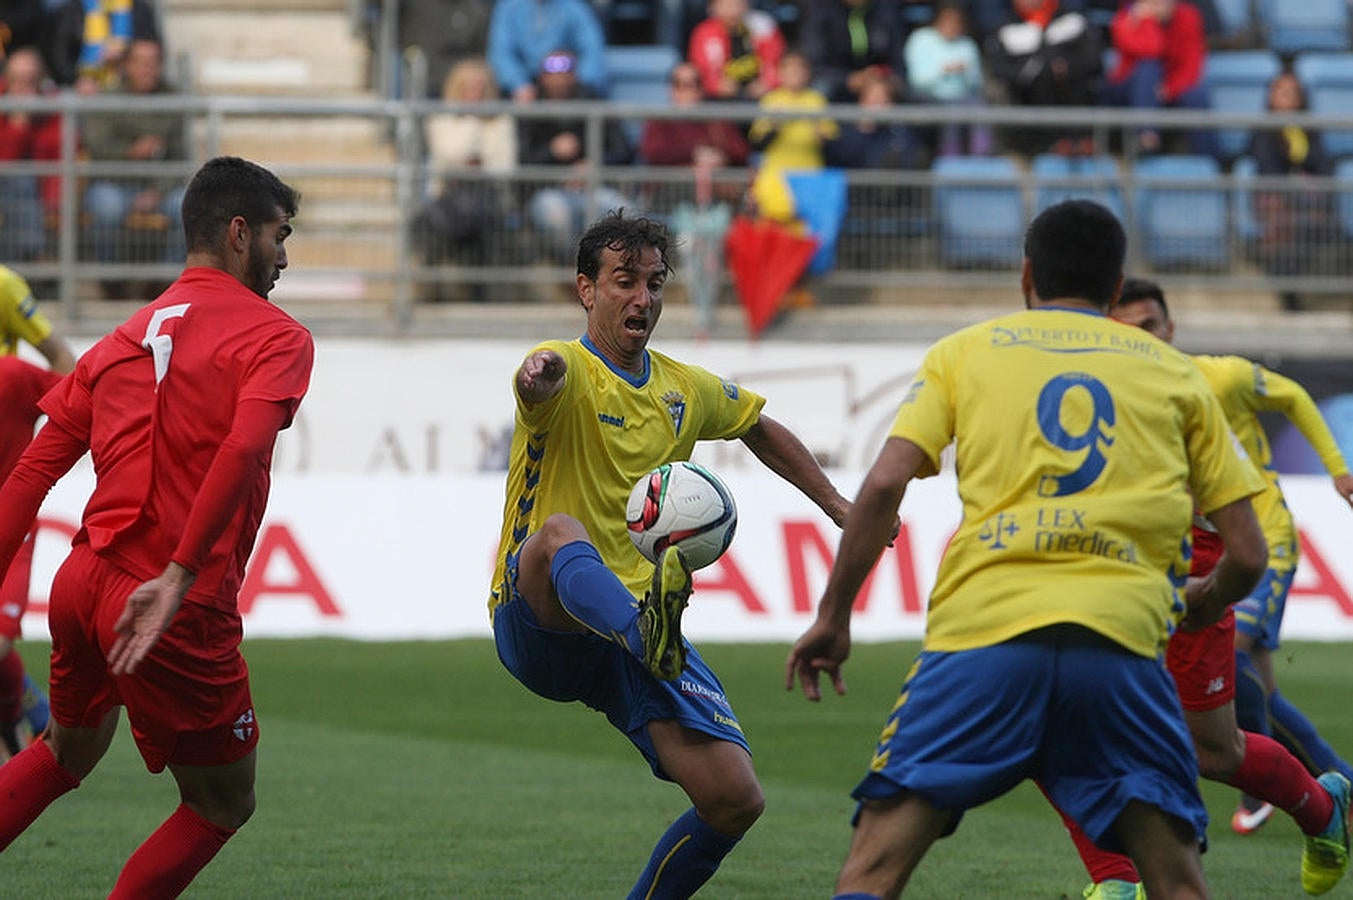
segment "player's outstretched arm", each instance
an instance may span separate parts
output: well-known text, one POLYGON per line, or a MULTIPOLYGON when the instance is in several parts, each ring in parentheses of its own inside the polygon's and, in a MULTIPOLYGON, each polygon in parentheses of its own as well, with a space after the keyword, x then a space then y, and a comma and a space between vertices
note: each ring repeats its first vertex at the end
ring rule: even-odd
POLYGON ((927 461, 925 452, 913 442, 892 436, 885 443, 864 481, 846 519, 838 552, 813 624, 793 646, 786 662, 786 689, 792 690, 796 677, 806 697, 814 702, 821 699, 819 680, 822 673, 829 675, 836 693, 845 694, 845 683, 840 669, 850 651, 850 623, 854 600, 861 586, 895 532, 894 522, 907 485, 927 461))
POLYGON ((1268 555, 1267 544, 1249 498, 1244 498, 1207 513, 1208 519, 1214 524, 1223 542, 1224 550, 1214 569, 1206 577, 1189 580, 1186 589, 1187 614, 1180 626, 1185 630, 1196 630, 1220 620, 1229 606, 1247 596, 1264 572, 1268 555))
POLYGON ((1353 474, 1344 473, 1333 477, 1334 486, 1339 495, 1353 508, 1353 474))
POLYGON ((73 371, 76 361, 75 356, 68 342, 57 334, 52 334, 36 345, 36 349, 43 355, 52 370, 63 375, 73 371))
POLYGON ((195 579, 195 575, 179 564, 171 562, 160 576, 138 586, 129 596, 123 611, 114 625, 116 639, 107 657, 112 675, 131 674, 169 626, 183 599, 195 579))
POLYGON ((562 389, 567 369, 567 363, 559 353, 553 350, 539 350, 528 355, 518 370, 515 379, 516 391, 521 400, 528 404, 539 403, 549 399, 562 389))
POLYGON ((852 504, 834 486, 811 452, 794 433, 781 423, 763 414, 758 420, 741 438, 745 446, 768 468, 800 490, 839 526, 843 526, 852 504))

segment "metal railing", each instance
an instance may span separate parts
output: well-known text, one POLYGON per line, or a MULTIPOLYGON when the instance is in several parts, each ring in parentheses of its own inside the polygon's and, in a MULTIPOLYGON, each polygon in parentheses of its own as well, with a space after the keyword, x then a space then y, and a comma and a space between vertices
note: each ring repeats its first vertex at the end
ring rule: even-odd
MULTIPOLYGON (((44 217, 45 247, 32 259, 19 258, 7 249, 17 223, 0 222, 0 259, 47 287, 69 321, 98 315, 110 282, 168 281, 180 270, 150 229, 129 229, 124 253, 112 260, 93 256, 83 192, 93 180, 187 179, 203 159, 228 151, 250 155, 302 189, 302 209, 291 245, 294 268, 283 281, 289 299, 319 313, 335 310, 368 328, 397 333, 410 331, 431 299, 489 300, 529 296, 573 279, 566 250, 575 234, 553 235, 530 215, 538 190, 563 184, 559 167, 521 167, 502 177, 479 170, 435 171, 428 163, 421 129, 428 116, 462 112, 537 117, 575 116, 585 121, 589 146, 598 149, 608 120, 627 122, 632 133, 647 119, 724 119, 745 123, 767 114, 752 104, 680 108, 606 102, 455 107, 433 101, 195 96, 143 98, 65 94, 40 100, 0 96, 0 113, 61 114, 63 155, 54 162, 0 162, 0 185, 23 179, 56 179, 60 203, 44 217), (183 113, 193 137, 191 159, 144 164, 84 160, 78 150, 80 117, 150 111, 183 113), (495 204, 489 227, 465 248, 433 246, 419 227, 419 213, 447 178, 478 187, 495 204)), ((1170 134, 1196 129, 1253 131, 1293 123, 1330 133, 1353 132, 1353 119, 1106 109, 901 106, 885 111, 833 106, 821 115, 843 123, 871 119, 924 130, 952 124, 1089 131, 1102 152, 1113 147, 1114 168, 1042 173, 1023 158, 1009 176, 946 174, 938 169, 848 170, 848 201, 832 271, 816 280, 828 295, 868 294, 880 302, 911 303, 926 290, 1008 287, 1019 262, 1018 229, 1049 198, 1069 193, 1095 196, 1115 207, 1130 233, 1133 272, 1171 271, 1171 284, 1214 291, 1296 293, 1342 298, 1353 270, 1353 170, 1333 178, 1261 178, 1247 174, 1153 175, 1135 153, 1135 132, 1151 126, 1170 134), (1000 253, 976 252, 991 241, 952 226, 955 190, 967 213, 1017 205, 1000 253), (1311 217, 1272 222, 1271 209, 1286 197, 1311 217)), ((644 213, 667 218, 695 200, 693 172, 685 167, 605 166, 596 158, 578 178, 588 198, 604 185, 644 213)), ((736 209, 750 178, 750 169, 734 168, 715 172, 715 195, 736 209)), ((806 118, 805 113, 779 113, 771 118, 806 118)))

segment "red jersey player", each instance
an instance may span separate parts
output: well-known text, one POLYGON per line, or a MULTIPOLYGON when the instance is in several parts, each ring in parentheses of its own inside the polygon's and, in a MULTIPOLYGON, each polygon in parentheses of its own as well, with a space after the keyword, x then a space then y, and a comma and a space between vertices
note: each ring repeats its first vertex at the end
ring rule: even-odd
POLYGON ((87 449, 93 457, 97 480, 70 553, 53 580, 49 618, 53 639, 51 682, 52 721, 46 733, 0 769, 0 849, 7 847, 49 804, 90 774, 113 738, 121 706, 126 706, 137 746, 152 773, 169 767, 183 802, 125 863, 111 898, 176 897, 253 812, 257 732, 245 663, 238 647, 243 632, 236 596, 268 498, 272 451, 278 432, 289 425, 308 386, 314 346, 309 331, 266 299, 288 259, 284 247, 298 195, 265 169, 236 157, 209 160, 192 179, 182 203, 188 266, 171 287, 82 355, 75 371, 42 401, 49 419, 0 491, 0 569, 9 565, 47 491, 87 449))
MULTIPOLYGON (((1234 786, 1290 814, 1305 835, 1301 877, 1305 892, 1321 895, 1334 887, 1347 869, 1349 848, 1349 782, 1338 772, 1328 772, 1315 779, 1298 759, 1271 737, 1239 729, 1235 709, 1235 614, 1229 610, 1221 620, 1202 629, 1177 631, 1166 644, 1166 665, 1174 679, 1203 777, 1234 786)), ((1095 884, 1085 896, 1107 900, 1141 896, 1137 874, 1129 858, 1099 849, 1064 814, 1063 819, 1095 884)), ((1127 279, 1111 315, 1169 342, 1173 336, 1173 328, 1161 288, 1143 279, 1127 279)), ((1222 552, 1216 532, 1206 520, 1197 516, 1192 532, 1193 553, 1189 575, 1191 579, 1202 579, 1214 570, 1222 552)))
MULTIPOLYGON (((33 540, 30 532, 9 570, 0 582, 0 753, 6 758, 20 750, 19 725, 23 718, 22 702, 25 678, 23 662, 12 646, 21 633, 21 619, 27 607, 33 540)), ((41 412, 39 402, 43 395, 60 380, 60 374, 31 364, 14 356, 0 356, 0 483, 8 475, 31 440, 41 412)))

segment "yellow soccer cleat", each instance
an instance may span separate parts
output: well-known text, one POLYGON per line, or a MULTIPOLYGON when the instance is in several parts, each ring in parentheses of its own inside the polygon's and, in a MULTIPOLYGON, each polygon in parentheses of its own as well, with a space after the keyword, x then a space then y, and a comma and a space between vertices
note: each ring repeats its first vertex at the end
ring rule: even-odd
POLYGON ((1341 773, 1330 771, 1320 776, 1318 781, 1330 794, 1335 804, 1330 823, 1320 835, 1306 836, 1301 865, 1301 879, 1303 890, 1312 895, 1319 895, 1328 892, 1340 881, 1348 867, 1350 845, 1349 822, 1350 798, 1350 783, 1341 773))
POLYGON ((674 546, 669 546, 662 552, 654 571, 651 589, 639 604, 639 630, 643 643, 645 665, 654 676, 665 681, 675 680, 681 673, 684 667, 686 651, 680 628, 681 618, 692 590, 691 571, 681 550, 674 546))
POLYGON ((1146 894, 1141 884, 1122 880, 1112 879, 1090 884, 1082 892, 1083 900, 1145 900, 1146 894))

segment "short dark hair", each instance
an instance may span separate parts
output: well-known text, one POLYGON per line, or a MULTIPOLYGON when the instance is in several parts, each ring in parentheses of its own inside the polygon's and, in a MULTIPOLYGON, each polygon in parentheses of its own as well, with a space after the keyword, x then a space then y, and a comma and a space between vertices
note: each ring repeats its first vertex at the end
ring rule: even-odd
POLYGON ((1121 293, 1116 305, 1121 305, 1133 302, 1152 300, 1158 303, 1166 318, 1169 319, 1169 310, 1163 290, 1157 283, 1148 279, 1134 277, 1125 279, 1123 285, 1121 293))
POLYGON ((641 216, 626 217, 622 208, 610 212, 590 226, 579 241, 577 256, 577 272, 595 282, 599 274, 602 251, 608 248, 618 252, 626 264, 632 264, 644 248, 658 249, 666 271, 670 274, 672 269, 668 256, 670 237, 667 227, 661 222, 641 216))
POLYGON ((189 252, 214 250, 223 238, 228 224, 235 216, 242 216, 255 231, 266 222, 274 220, 280 210, 288 217, 295 216, 301 196, 295 189, 285 184, 273 173, 257 164, 238 157, 219 156, 205 162, 189 183, 182 202, 182 220, 189 252))
POLYGON ((1126 236, 1120 221, 1105 207, 1087 199, 1070 199, 1050 206, 1038 215, 1028 227, 1024 241, 1024 253, 1030 263, 1034 288, 1040 299, 1075 298, 1087 300, 1104 309, 1111 304, 1122 273, 1126 250, 1126 236))

